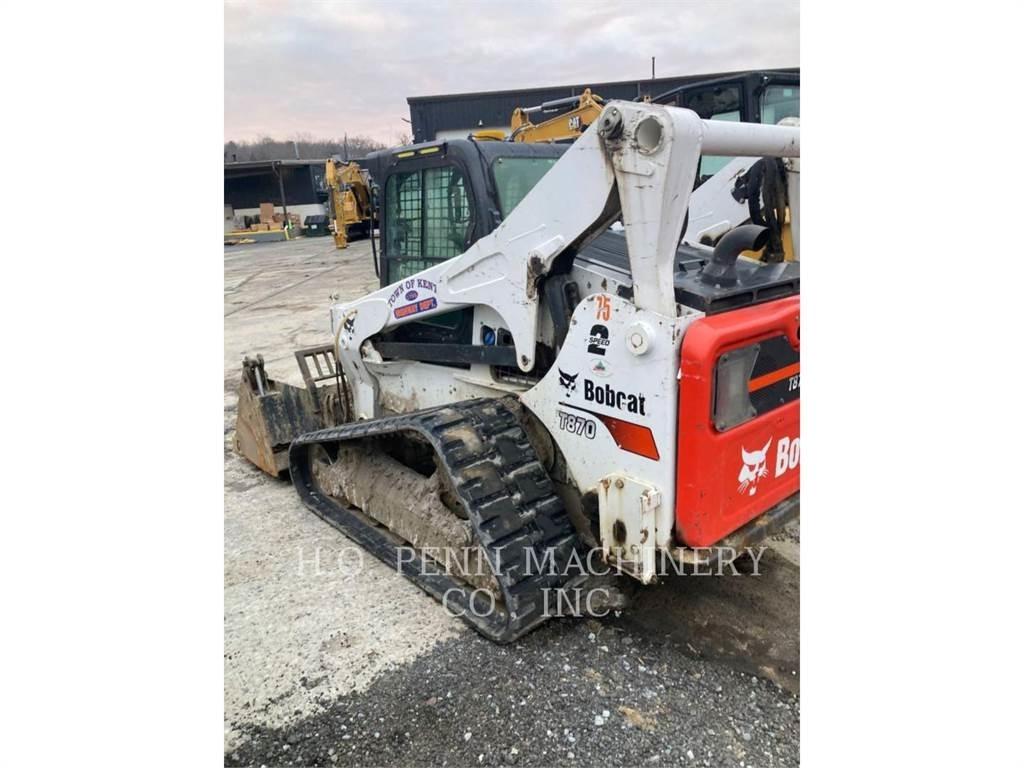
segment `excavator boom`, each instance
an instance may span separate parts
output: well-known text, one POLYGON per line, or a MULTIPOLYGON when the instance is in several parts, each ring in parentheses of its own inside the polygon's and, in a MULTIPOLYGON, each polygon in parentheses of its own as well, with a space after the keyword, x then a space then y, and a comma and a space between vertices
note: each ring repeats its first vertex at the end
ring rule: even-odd
POLYGON ((516 108, 512 115, 510 140, 518 142, 556 142, 577 139, 599 116, 604 104, 603 98, 594 95, 588 87, 578 96, 550 101, 535 107, 523 108, 516 108), (553 111, 571 105, 572 109, 535 125, 529 115, 553 111))

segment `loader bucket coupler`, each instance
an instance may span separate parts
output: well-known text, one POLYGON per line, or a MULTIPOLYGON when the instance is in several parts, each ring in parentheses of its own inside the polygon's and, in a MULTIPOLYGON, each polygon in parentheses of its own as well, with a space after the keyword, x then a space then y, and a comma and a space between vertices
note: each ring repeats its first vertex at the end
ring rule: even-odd
POLYGON ((323 425, 314 405, 313 397, 308 390, 271 379, 265 374, 262 355, 253 360, 247 357, 243 363, 239 388, 234 446, 235 451, 267 473, 276 477, 288 468, 288 449, 292 441, 301 435, 321 429, 323 425))

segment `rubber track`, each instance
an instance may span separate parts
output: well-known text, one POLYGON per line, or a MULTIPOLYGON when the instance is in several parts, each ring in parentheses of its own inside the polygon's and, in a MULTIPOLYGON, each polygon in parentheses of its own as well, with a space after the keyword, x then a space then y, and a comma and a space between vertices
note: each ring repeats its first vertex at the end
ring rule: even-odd
POLYGON ((545 621, 545 595, 552 613, 557 605, 557 590, 571 587, 579 576, 568 567, 573 550, 582 546, 562 503, 514 413, 498 399, 477 399, 402 415, 348 424, 303 435, 292 443, 289 454, 291 478, 303 502, 311 510, 438 599, 462 613, 465 621, 489 639, 503 643, 515 640, 545 621), (492 565, 497 563, 496 576, 503 599, 491 613, 491 601, 456 578, 443 573, 440 563, 424 562, 409 546, 396 545, 394 536, 319 489, 312 474, 311 449, 318 444, 336 456, 334 448, 347 441, 409 431, 417 432, 430 442, 450 476, 455 493, 492 565), (541 568, 546 556, 554 565, 541 568), (467 429, 477 439, 466 441, 467 429), (466 442, 479 444, 474 451, 466 442))

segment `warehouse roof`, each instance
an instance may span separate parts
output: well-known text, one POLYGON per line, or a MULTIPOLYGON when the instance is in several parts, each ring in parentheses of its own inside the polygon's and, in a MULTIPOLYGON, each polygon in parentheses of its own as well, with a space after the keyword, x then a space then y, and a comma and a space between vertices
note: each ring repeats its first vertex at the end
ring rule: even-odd
POLYGON ((313 165, 318 165, 322 166, 326 164, 326 158, 324 159, 292 159, 270 160, 230 161, 225 161, 224 166, 225 172, 232 170, 256 170, 263 169, 270 171, 275 166, 282 167, 291 167, 313 165))

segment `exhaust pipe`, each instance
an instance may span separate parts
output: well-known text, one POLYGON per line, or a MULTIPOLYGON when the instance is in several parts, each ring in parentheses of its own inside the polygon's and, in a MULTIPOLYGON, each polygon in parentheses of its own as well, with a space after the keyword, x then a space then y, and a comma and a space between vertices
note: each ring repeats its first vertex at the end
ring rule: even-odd
POLYGON ((733 285, 738 281, 735 266, 736 261, 742 252, 748 250, 758 251, 766 246, 768 238, 768 228, 753 224, 747 224, 735 228, 726 233, 715 246, 711 260, 702 270, 701 279, 706 284, 733 285))

